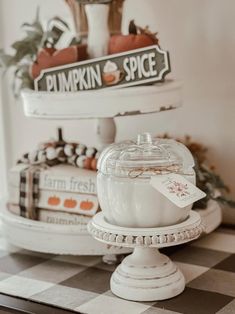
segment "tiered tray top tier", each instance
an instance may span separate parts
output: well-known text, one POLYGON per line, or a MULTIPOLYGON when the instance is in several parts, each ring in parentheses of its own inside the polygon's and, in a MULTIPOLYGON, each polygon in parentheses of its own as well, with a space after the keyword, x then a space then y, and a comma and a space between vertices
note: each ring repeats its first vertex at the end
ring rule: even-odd
POLYGON ((182 83, 179 81, 173 81, 169 80, 162 83, 151 85, 132 87, 117 89, 107 89, 95 91, 69 92, 70 93, 52 92, 39 92, 27 89, 22 92, 22 96, 25 115, 29 117, 48 119, 74 119, 107 118, 111 118, 119 116, 143 114, 152 113, 177 108, 182 104, 182 83))

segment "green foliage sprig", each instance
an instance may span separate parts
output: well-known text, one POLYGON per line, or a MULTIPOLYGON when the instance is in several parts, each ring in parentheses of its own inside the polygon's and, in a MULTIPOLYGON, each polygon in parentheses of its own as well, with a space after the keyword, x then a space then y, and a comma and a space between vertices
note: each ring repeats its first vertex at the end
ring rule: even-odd
POLYGON ((10 46, 14 49, 14 53, 12 55, 5 53, 5 51, 1 49, 0 52, 0 64, 6 71, 10 68, 14 68, 12 87, 14 94, 18 95, 19 90, 26 87, 33 88, 33 83, 32 79, 29 74, 29 66, 36 58, 37 53, 39 49, 42 45, 42 41, 44 34, 42 26, 39 20, 39 10, 37 10, 36 17, 32 24, 26 23, 23 24, 22 27, 25 31, 25 36, 20 40, 15 42, 10 46))
MULTIPOLYGON (((208 165, 207 155, 208 149, 203 145, 199 143, 192 141, 190 136, 185 136, 185 139, 176 139, 185 145, 191 152, 194 158, 195 162, 196 183, 199 188, 206 193, 206 197, 194 203, 193 207, 196 208, 205 209, 209 200, 214 200, 222 205, 230 207, 235 208, 235 201, 228 197, 229 189, 220 176, 216 172, 214 167, 208 165)), ((166 133, 162 138, 169 138, 166 133)))
MULTIPOLYGON (((10 68, 14 69, 13 72, 12 88, 15 96, 18 96, 21 89, 24 88, 33 88, 33 80, 29 73, 29 68, 32 63, 35 62, 39 50, 44 47, 47 47, 48 43, 52 48, 54 43, 57 41, 59 34, 52 30, 53 31, 44 30, 39 17, 39 9, 37 9, 35 20, 31 23, 25 23, 21 26, 26 35, 22 39, 15 42, 11 45, 14 51, 13 54, 8 54, 2 49, 0 49, 0 67, 4 68, 4 73, 10 68), (48 41, 49 37, 51 39, 49 43, 48 41)), ((68 24, 58 17, 54 18, 55 19, 61 22, 69 29, 68 24)))

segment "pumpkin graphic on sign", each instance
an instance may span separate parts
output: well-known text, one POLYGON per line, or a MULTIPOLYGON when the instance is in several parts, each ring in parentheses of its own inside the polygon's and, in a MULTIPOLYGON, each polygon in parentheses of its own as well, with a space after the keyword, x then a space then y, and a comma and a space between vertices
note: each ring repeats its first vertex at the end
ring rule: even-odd
POLYGON ((64 202, 64 207, 67 208, 75 208, 77 205, 77 201, 71 198, 70 199, 66 199, 64 202))
POLYGON ((60 204, 60 200, 61 201, 59 197, 56 196, 52 196, 48 198, 48 204, 52 206, 58 206, 60 204))
POLYGON ((82 201, 80 204, 80 209, 85 210, 91 210, 93 208, 94 204, 92 201, 86 200, 87 201, 82 201))

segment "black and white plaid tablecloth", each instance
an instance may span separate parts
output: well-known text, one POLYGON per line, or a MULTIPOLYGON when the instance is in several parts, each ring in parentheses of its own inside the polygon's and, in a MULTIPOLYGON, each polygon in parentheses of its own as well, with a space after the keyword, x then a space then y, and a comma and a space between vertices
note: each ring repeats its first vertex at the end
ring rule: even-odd
POLYGON ((172 299, 159 302, 132 302, 115 297, 110 290, 109 282, 112 271, 117 267, 104 264, 100 257, 82 257, 58 256, 34 253, 22 250, 12 249, 10 251, 3 238, 0 239, 0 293, 23 298, 83 313, 96 314, 174 314, 178 313, 193 314, 235 314, 235 230, 221 228, 211 234, 190 244, 168 250, 167 252, 178 265, 184 274, 187 282, 186 290, 180 295, 172 299))

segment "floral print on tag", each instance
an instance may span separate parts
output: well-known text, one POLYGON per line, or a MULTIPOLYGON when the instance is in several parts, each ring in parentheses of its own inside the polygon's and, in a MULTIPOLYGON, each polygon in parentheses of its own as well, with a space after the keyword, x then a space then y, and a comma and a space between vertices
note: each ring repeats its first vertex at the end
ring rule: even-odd
POLYGON ((185 184, 175 181, 174 181, 167 187, 170 193, 172 193, 176 194, 176 196, 180 198, 181 197, 186 196, 190 194, 187 190, 188 190, 188 186, 189 185, 185 184))

